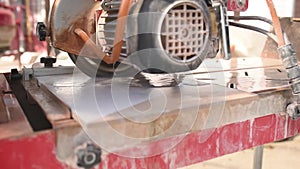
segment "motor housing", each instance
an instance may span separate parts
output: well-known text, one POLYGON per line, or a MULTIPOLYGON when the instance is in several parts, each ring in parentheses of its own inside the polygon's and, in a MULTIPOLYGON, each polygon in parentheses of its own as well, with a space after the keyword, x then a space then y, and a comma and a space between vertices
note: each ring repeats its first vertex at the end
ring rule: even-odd
POLYGON ((145 71, 149 70, 152 72, 178 72, 192 70, 198 67, 205 58, 208 52, 211 41, 212 30, 209 9, 205 1, 187 0, 142 0, 144 1, 139 1, 131 8, 129 17, 127 20, 127 30, 126 35, 128 59, 133 63, 145 71))

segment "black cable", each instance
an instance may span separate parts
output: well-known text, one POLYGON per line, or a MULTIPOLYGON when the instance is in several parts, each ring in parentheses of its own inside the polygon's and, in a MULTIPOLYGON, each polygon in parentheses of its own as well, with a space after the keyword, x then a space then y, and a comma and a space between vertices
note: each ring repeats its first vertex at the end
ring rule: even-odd
POLYGON ((243 28, 255 31, 263 34, 268 35, 269 32, 270 34, 270 32, 260 28, 249 25, 247 25, 239 23, 233 22, 229 22, 229 25, 232 26, 243 28))
POLYGON ((273 26, 273 24, 272 20, 269 19, 264 17, 258 16, 228 16, 229 19, 236 20, 257 20, 265 22, 273 26))
POLYGON ((263 34, 269 37, 277 43, 277 39, 273 36, 275 35, 270 32, 260 28, 252 26, 239 23, 233 22, 229 22, 229 25, 232 26, 233 26, 246 29, 258 32, 263 34))

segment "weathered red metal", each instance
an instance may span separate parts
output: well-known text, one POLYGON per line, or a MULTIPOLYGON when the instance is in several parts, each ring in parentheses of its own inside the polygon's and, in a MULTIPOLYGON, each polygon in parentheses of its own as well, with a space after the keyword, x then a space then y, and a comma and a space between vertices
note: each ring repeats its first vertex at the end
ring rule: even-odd
POLYGON ((0 140, 0 146, 1 144, 0 153, 0 159, 4 162, 1 168, 5 169, 14 168, 21 168, 28 169, 35 168, 54 169, 65 168, 66 166, 62 163, 57 160, 55 154, 55 131, 46 131, 30 135, 0 140))
MULTIPOLYGON (((122 169, 136 168, 141 169, 155 168, 166 169, 172 169, 189 165, 211 159, 217 157, 246 149, 257 146, 262 144, 279 140, 296 135, 300 132, 300 119, 294 121, 288 117, 277 114, 272 114, 266 116, 257 118, 252 120, 247 120, 236 123, 229 124, 215 129, 208 129, 187 134, 181 142, 169 151, 163 153, 152 157, 142 158, 129 158, 123 157, 107 152, 102 156, 102 160, 99 166, 100 169, 108 168, 115 169, 115 168, 122 169)), ((53 168, 57 169, 62 168, 71 168, 56 158, 56 130, 50 130, 25 136, 4 139, 0 140, 0 159, 2 159, 2 168, 22 168, 26 169, 37 168, 53 168)), ((152 150, 165 148, 158 146, 171 141, 177 136, 146 143, 152 150)), ((141 150, 128 149, 122 151, 130 153, 132 150, 137 151, 143 151, 141 150)))

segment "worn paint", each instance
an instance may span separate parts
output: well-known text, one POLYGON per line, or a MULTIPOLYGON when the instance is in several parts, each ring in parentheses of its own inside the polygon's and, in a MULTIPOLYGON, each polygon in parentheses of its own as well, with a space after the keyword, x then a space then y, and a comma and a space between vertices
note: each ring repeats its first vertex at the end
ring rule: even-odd
MULTIPOLYGON (((253 123, 249 120, 238 123, 229 124, 214 130, 210 130, 210 138, 202 140, 201 137, 203 131, 188 134, 178 145, 169 151, 154 157, 159 159, 163 156, 167 156, 169 160, 163 162, 168 165, 163 167, 159 162, 161 168, 171 169, 184 166, 203 161, 223 155, 239 151, 260 145, 266 143, 271 142, 282 139, 281 137, 284 136, 285 131, 283 129, 284 124, 290 124, 288 129, 289 133, 294 134, 299 133, 299 128, 300 120, 290 120, 292 119, 285 120, 285 115, 284 117, 278 114, 274 114, 254 119, 253 118, 253 123), (275 127, 281 126, 280 129, 275 127), (279 137, 275 137, 276 134, 279 137)), ((114 161, 114 166, 117 166, 118 161, 114 161)), ((128 164, 126 167, 122 166, 125 168, 131 168, 128 164)), ((157 143, 158 145, 160 141, 165 141, 169 139, 161 140, 157 143)))
POLYGON ((0 158, 2 163, 0 167, 4 169, 17 168, 29 169, 33 168, 54 169, 65 168, 65 165, 61 163, 56 159, 55 150, 55 140, 56 140, 54 131, 46 131, 44 132, 36 133, 32 135, 8 139, 0 140, 0 158))
MULTIPOLYGON (((143 144, 151 150, 152 148, 160 149, 163 153, 154 156, 142 158, 132 158, 119 156, 115 154, 103 151, 102 162, 95 168, 104 169, 158 169, 172 169, 189 165, 207 160, 227 154, 257 146, 266 143, 278 140, 298 134, 300 130, 300 119, 294 120, 278 114, 273 114, 265 116, 249 120, 225 125, 215 129, 210 129, 189 133, 174 147, 168 150, 166 143, 175 141, 177 136, 154 141, 150 141, 143 144)), ((56 157, 56 137, 55 135, 56 129, 37 133, 27 136, 13 138, 0 140, 0 159, 2 159, 2 168, 22 168, 26 169, 37 168, 74 168, 66 165, 63 161, 58 161, 56 157)), ((137 151, 136 148, 123 150, 125 152, 137 151)), ((138 150, 143 151, 143 149, 138 150)))

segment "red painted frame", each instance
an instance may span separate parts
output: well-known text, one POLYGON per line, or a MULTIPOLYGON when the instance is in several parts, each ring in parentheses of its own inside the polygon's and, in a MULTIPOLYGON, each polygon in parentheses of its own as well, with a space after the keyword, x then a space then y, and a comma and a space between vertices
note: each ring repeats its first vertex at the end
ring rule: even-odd
MULTIPOLYGON (((198 131, 187 134, 185 138, 175 147, 169 151, 152 157, 144 158, 125 158, 112 153, 101 153, 108 155, 103 155, 99 168, 120 169, 128 169, 132 168, 145 169, 172 169, 197 163, 224 155, 232 153, 267 143, 280 140, 286 138, 296 135, 300 132, 300 119, 294 120, 288 117, 277 114, 272 114, 266 116, 231 124, 226 125, 216 129, 198 131), (208 133, 211 135, 206 139, 201 139, 208 133)), ((30 169, 33 168, 53 169, 66 168, 71 168, 56 158, 56 130, 45 131, 32 134, 34 135, 0 140, 0 150, 1 168, 5 169, 18 168, 30 169)), ((153 142, 149 142, 148 146, 159 149, 157 145, 165 142, 169 142, 172 138, 168 138, 153 142)), ((132 150, 123 150, 126 152, 132 150)))

